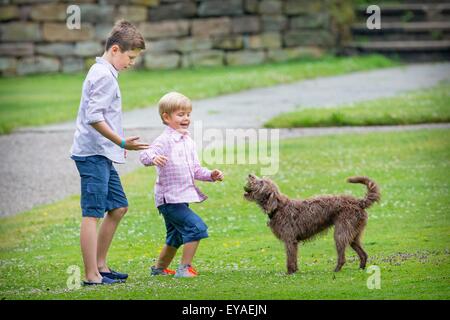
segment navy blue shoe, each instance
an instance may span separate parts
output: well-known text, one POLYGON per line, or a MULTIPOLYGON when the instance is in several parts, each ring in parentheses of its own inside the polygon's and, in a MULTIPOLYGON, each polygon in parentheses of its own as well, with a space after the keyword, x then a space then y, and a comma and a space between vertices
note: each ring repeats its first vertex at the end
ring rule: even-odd
POLYGON ((102 277, 106 277, 110 279, 122 281, 123 282, 128 278, 128 274, 117 272, 111 269, 110 268, 110 272, 100 272, 100 274, 102 277))
POLYGON ((112 279, 105 277, 103 277, 101 282, 97 282, 83 281, 83 286, 100 285, 108 285, 117 283, 121 283, 119 282, 121 281, 112 279))

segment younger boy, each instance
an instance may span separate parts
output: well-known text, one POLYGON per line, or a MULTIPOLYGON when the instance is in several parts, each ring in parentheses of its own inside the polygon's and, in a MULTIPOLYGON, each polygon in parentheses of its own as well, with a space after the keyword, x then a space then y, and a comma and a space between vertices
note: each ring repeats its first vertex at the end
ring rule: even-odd
POLYGON ((85 270, 85 278, 84 285, 108 284, 125 281, 129 275, 114 271, 107 266, 106 259, 108 250, 119 222, 128 210, 128 202, 122 187, 120 179, 112 163, 125 163, 125 150, 142 150, 148 148, 148 144, 140 143, 137 136, 125 138, 122 127, 122 120, 121 95, 117 79, 119 72, 133 65, 136 59, 145 47, 144 39, 134 26, 128 22, 121 20, 115 24, 106 42, 105 51, 102 57, 97 57, 96 62, 90 69, 83 84, 82 95, 77 120, 77 124, 70 156, 75 162, 81 178, 81 198, 82 218, 80 234, 80 241, 85 270), (103 218, 106 211, 107 213, 98 233, 96 229, 98 219, 103 218))
POLYGON ((164 275, 176 273, 174 277, 194 277, 198 274, 192 266, 192 261, 201 239, 208 237, 207 226, 199 216, 189 208, 189 202, 202 202, 207 198, 195 185, 194 180, 213 181, 222 181, 223 173, 216 169, 211 171, 206 168, 201 167, 195 149, 194 141, 190 138, 188 130, 192 108, 191 101, 185 96, 176 92, 172 92, 163 96, 159 102, 159 113, 163 123, 167 126, 163 133, 153 142, 148 150, 141 152, 140 157, 141 163, 146 166, 156 165, 158 175, 155 186, 155 200, 156 206, 164 218, 166 227, 166 243, 161 252, 156 266, 151 266, 151 275, 164 275), (176 272, 167 269, 178 249, 182 244, 184 245, 181 262, 176 272))

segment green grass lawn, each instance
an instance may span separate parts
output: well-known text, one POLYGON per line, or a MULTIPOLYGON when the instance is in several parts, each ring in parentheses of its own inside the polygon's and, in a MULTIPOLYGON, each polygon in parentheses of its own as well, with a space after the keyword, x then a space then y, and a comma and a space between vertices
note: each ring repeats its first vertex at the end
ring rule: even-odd
MULTIPOLYGON (((159 71, 135 71, 125 72, 119 76, 123 102, 123 109, 128 110, 155 105, 163 94, 174 90, 182 92, 194 99, 206 98, 256 87, 262 87, 316 77, 342 74, 355 71, 373 69, 398 65, 398 63, 381 56, 374 56, 339 58, 335 57, 327 57, 320 59, 306 59, 283 63, 252 66, 224 67, 159 71)), ((0 134, 8 133, 19 127, 41 125, 75 119, 78 111, 82 85, 85 73, 73 75, 58 74, 54 75, 40 75, 11 78, 0 78, 0 134)))
POLYGON ((416 91, 390 98, 385 98, 357 103, 347 106, 324 108, 307 108, 296 111, 285 113, 275 117, 268 121, 265 126, 269 128, 322 127, 335 126, 359 126, 382 125, 400 125, 424 123, 435 123, 450 122, 450 83, 443 83, 433 88, 416 91))
POLYGON ((369 255, 368 266, 375 265, 381 269, 381 290, 368 290, 367 285, 368 273, 359 269, 356 255, 351 249, 347 249, 347 263, 339 274, 333 273, 337 257, 331 232, 299 247, 299 272, 292 276, 285 275, 285 256, 283 244, 276 239, 266 225, 266 218, 254 204, 242 200, 243 186, 248 173, 259 173, 258 166, 244 165, 217 166, 225 172, 227 178, 221 183, 199 183, 200 188, 210 197, 207 201, 192 206, 209 226, 210 238, 202 241, 194 262, 201 276, 193 279, 150 277, 148 272, 162 245, 165 233, 163 220, 157 213, 151 197, 155 175, 154 168, 142 168, 122 178, 131 205, 128 213, 118 229, 109 257, 110 265, 118 270, 128 272, 130 277, 127 283, 108 287, 82 288, 78 290, 69 290, 66 285, 68 268, 73 265, 82 267, 79 240, 80 211, 78 195, 16 216, 0 219, 0 299, 357 299, 450 299, 450 261, 449 241, 450 227, 450 130, 421 130, 416 132, 356 134, 339 135, 283 140, 280 149, 280 171, 273 177, 284 193, 292 197, 304 198, 319 194, 343 193, 363 197, 366 191, 365 186, 345 183, 346 176, 366 175, 377 181, 381 187, 382 201, 369 209, 369 220, 363 240, 364 246, 369 255))

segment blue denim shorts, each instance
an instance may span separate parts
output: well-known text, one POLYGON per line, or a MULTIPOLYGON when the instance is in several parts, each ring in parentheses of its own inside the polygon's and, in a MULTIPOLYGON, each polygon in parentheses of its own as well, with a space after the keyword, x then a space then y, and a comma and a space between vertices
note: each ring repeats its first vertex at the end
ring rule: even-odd
POLYGON ((128 207, 128 202, 125 194, 118 174, 113 165, 111 160, 103 156, 97 155, 84 157, 74 156, 71 157, 75 162, 81 178, 81 201, 82 217, 88 217, 103 218, 105 212, 118 208, 128 207))
POLYGON ((168 203, 158 206, 159 212, 163 215, 165 222, 167 232, 166 235, 166 244, 173 247, 178 248, 183 244, 190 242, 199 240, 208 237, 207 226, 199 216, 189 208, 189 203, 168 203))

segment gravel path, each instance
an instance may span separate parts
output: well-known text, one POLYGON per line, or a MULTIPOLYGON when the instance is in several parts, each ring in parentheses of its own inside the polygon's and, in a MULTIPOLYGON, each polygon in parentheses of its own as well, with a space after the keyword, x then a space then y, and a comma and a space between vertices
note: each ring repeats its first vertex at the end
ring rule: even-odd
MULTIPOLYGON (((419 64, 365 72, 357 72, 345 75, 321 78, 263 88, 259 88, 212 98, 194 101, 194 117, 203 121, 205 126, 216 128, 257 128, 277 114, 294 110, 299 106, 304 107, 328 107, 384 97, 391 97, 403 92, 431 87, 444 80, 450 81, 450 63, 438 63, 436 64, 419 64)), ((156 108, 147 108, 127 112, 124 118, 124 128, 161 128, 161 122, 156 108)), ((42 131, 65 130, 74 130, 74 121, 32 129, 42 131)))
MULTIPOLYGON (((209 99, 194 101, 194 118, 201 119, 204 128, 259 128, 267 120, 279 113, 292 110, 299 105, 306 107, 322 107, 392 96, 406 91, 430 87, 443 80, 450 80, 450 62, 437 64, 424 64, 366 72, 360 72, 341 76, 322 78, 266 88, 256 89, 209 99)), ((9 135, 0 136, 0 212, 0 216, 12 215, 32 208, 36 206, 51 203, 62 199, 70 195, 79 193, 79 177, 73 162, 69 158, 69 150, 73 139, 74 121, 42 127, 21 129, 9 135)), ((128 112, 123 116, 127 135, 140 135, 144 141, 150 142, 163 130, 155 107, 128 112)), ((353 132, 408 130, 442 128, 450 128, 449 124, 431 125, 380 127, 289 129, 279 131, 281 138, 353 132)), ((140 166, 137 160, 138 154, 130 151, 127 164, 115 166, 121 174, 132 171, 140 166)))

